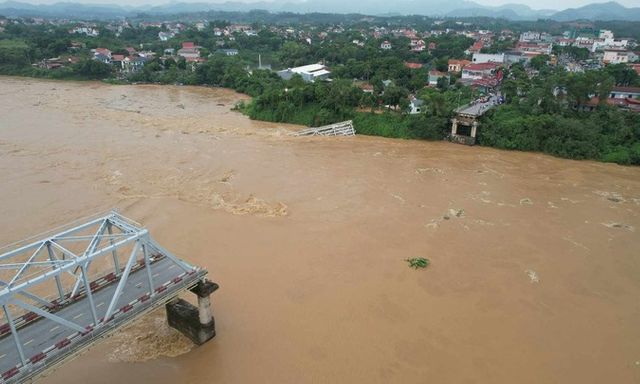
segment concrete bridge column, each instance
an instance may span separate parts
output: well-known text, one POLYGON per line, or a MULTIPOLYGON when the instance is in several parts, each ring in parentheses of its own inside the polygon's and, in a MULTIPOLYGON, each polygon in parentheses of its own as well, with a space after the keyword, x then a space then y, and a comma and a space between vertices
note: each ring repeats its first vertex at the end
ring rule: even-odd
POLYGON ((455 136, 457 133, 457 128, 458 122, 456 118, 451 119, 452 123, 451 136, 455 136))
POLYGON ((166 304, 167 317, 169 325, 178 330, 193 341, 196 344, 201 345, 215 336, 215 320, 211 309, 210 296, 213 292, 219 288, 218 284, 212 282, 208 280, 204 279, 190 290, 198 296, 198 308, 183 299, 178 299, 166 304))
POLYGON ((474 138, 476 137, 477 129, 478 125, 479 125, 477 121, 474 121, 472 125, 471 132, 471 137, 474 138))

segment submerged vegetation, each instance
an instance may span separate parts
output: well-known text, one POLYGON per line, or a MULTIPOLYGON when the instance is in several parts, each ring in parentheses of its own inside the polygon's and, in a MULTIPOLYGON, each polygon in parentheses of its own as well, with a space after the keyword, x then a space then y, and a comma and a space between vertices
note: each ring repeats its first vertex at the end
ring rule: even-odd
POLYGON ((422 257, 418 257, 416 258, 412 258, 404 260, 408 263, 408 264, 410 268, 416 269, 420 269, 425 268, 430 264, 430 260, 427 259, 422 257))

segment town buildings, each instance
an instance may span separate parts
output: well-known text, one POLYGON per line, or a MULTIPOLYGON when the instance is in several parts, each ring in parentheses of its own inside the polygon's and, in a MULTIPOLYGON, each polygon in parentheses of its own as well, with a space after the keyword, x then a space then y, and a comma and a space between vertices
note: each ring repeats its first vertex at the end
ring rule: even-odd
POLYGON ((331 72, 322 64, 313 64, 309 65, 303 66, 298 67, 285 69, 277 72, 280 77, 286 80, 290 80, 295 74, 300 75, 305 82, 312 82, 324 80, 328 80, 331 72))

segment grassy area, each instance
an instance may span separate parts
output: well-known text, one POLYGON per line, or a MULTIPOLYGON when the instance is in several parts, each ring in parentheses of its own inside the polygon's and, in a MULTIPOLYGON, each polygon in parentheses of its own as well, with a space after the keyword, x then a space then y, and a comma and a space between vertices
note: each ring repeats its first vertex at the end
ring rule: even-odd
POLYGON ((8 39, 4 40, 0 40, 0 50, 7 49, 23 49, 25 50, 29 48, 29 47, 25 41, 18 39, 8 39))

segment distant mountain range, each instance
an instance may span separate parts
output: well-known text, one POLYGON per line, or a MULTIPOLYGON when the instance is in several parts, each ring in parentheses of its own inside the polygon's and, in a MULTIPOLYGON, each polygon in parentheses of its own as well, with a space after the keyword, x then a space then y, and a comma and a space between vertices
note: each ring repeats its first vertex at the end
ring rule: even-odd
POLYGON ((482 5, 468 0, 399 0, 392 2, 385 0, 375 0, 355 2, 340 0, 310 0, 293 2, 285 0, 277 0, 272 2, 262 1, 250 3, 228 1, 223 3, 203 3, 171 2, 163 5, 133 6, 122 6, 110 4, 88 4, 65 2, 43 5, 36 5, 15 1, 0 2, 0 15, 11 16, 28 16, 94 18, 100 19, 131 16, 140 13, 155 15, 217 11, 237 11, 264 10, 274 12, 313 13, 355 13, 367 15, 421 15, 437 17, 496 17, 517 20, 551 19, 560 21, 581 20, 596 20, 609 21, 613 20, 640 21, 640 7, 627 8, 615 2, 596 3, 577 8, 566 9, 561 11, 545 10, 535 10, 525 5, 517 4, 509 4, 495 7, 482 5))

